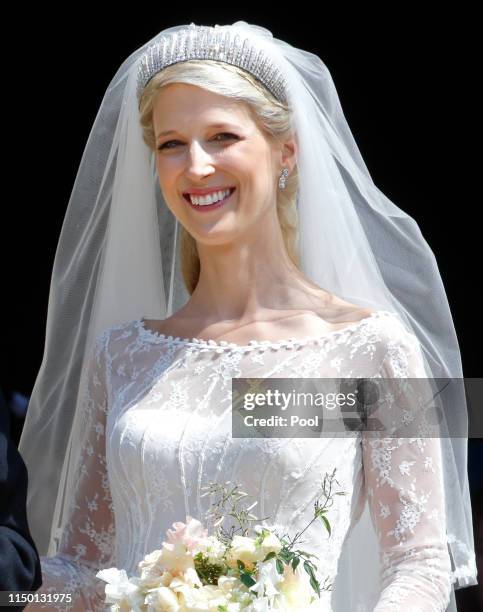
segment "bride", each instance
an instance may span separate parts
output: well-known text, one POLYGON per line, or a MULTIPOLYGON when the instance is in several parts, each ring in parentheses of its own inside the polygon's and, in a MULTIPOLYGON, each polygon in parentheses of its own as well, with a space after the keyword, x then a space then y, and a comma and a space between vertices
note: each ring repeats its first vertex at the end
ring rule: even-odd
MULTIPOLYGON (((445 418, 440 425, 446 437, 373 437, 368 434, 298 438, 247 438, 232 436, 232 378, 461 378, 460 354, 448 305, 434 257, 414 221, 385 197, 373 184, 344 118, 330 74, 318 57, 275 39, 266 29, 240 22, 230 26, 181 26, 165 30, 125 60, 106 91, 78 172, 57 251, 49 307, 45 356, 32 396, 20 448, 29 469, 28 522, 42 556, 43 585, 26 609, 103 610, 104 583, 95 576, 100 569, 115 566, 133 575, 144 556, 159 547, 172 523, 193 516, 201 520, 211 504, 201 489, 211 482, 236 482, 258 502, 258 514, 294 533, 308 523, 325 474, 335 469, 342 494, 330 508, 331 535, 316 523, 303 547, 317 556, 320 575, 333 585, 320 596, 320 611, 455 610, 454 589, 477 583, 466 467, 466 439, 449 435, 445 418)), ((409 393, 400 398, 398 432, 409 414, 419 422, 421 413, 409 393)), ((456 388, 451 397, 452 415, 464 427, 467 406, 456 388)), ((450 399, 441 398, 442 415, 446 417, 450 399)))

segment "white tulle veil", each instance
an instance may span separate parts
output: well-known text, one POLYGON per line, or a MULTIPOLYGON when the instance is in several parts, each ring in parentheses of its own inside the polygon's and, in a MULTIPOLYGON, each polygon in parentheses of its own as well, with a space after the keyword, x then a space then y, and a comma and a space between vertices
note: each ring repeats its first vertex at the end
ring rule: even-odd
MULTIPOLYGON (((108 85, 88 139, 70 197, 55 258, 49 297, 45 349, 42 363, 31 397, 20 447, 29 471, 28 514, 30 528, 41 554, 55 554, 63 523, 64 500, 70 499, 82 425, 81 402, 86 361, 99 334, 107 328, 145 315, 162 320, 183 305, 189 297, 182 279, 179 257, 178 224, 166 205, 159 188, 153 154, 143 140, 136 92, 139 61, 146 49, 164 37, 189 26, 166 28, 126 58, 108 85)), ((434 255, 414 220, 387 198, 374 184, 345 119, 331 75, 319 57, 273 37, 268 29, 241 21, 223 27, 248 39, 268 56, 283 76, 298 143, 297 164, 299 183, 297 202, 300 225, 299 243, 302 270, 316 285, 359 306, 396 311, 421 342, 428 377, 463 378, 459 347, 445 291, 434 255)), ((445 400, 444 412, 448 434, 457 430, 459 435, 442 437, 448 545, 452 562, 454 588, 477 584, 470 500, 467 473, 467 406, 461 386, 445 400)), ((342 553, 334 596, 334 610, 371 611, 378 595, 378 545, 367 506, 342 553)), ((453 593, 450 609, 456 610, 453 593)))

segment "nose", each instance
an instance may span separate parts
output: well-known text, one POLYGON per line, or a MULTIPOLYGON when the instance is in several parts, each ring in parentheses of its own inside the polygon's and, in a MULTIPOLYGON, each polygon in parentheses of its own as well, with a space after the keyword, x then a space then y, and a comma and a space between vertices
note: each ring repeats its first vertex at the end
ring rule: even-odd
POLYGON ((195 141, 188 148, 186 174, 189 178, 195 181, 202 177, 212 174, 215 170, 212 157, 199 143, 195 141))

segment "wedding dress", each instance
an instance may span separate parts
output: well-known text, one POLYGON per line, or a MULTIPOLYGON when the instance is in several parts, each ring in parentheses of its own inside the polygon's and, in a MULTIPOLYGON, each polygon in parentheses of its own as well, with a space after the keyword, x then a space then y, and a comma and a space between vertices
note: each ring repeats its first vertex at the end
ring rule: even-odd
MULTIPOLYGON (((173 522, 185 520, 187 515, 202 519, 210 504, 210 497, 201 497, 201 488, 211 482, 233 481, 259 502, 253 512, 295 534, 313 518, 313 504, 325 474, 334 470, 341 490, 348 494, 336 496, 328 515, 332 530, 330 537, 322 522, 313 522, 302 549, 318 555, 319 575, 334 582, 333 591, 322 591, 319 610, 341 612, 339 598, 345 586, 337 583, 338 564, 347 540, 363 512, 366 500, 379 542, 381 582, 373 607, 376 612, 445 610, 449 600, 452 572, 445 536, 444 503, 442 496, 439 445, 437 438, 369 438, 362 432, 351 437, 301 438, 231 438, 231 377, 386 377, 425 377, 417 342, 394 312, 379 310, 359 322, 310 338, 269 342, 251 341, 248 345, 167 336, 147 328, 143 318, 111 327, 99 336, 89 363, 89 386, 85 400, 86 422, 77 487, 56 557, 41 557, 44 583, 38 593, 72 593, 72 610, 103 610, 104 582, 94 576, 99 569, 115 566, 136 575, 138 561, 161 544, 173 522)), ((355 594, 353 611, 359 611, 355 594)), ((64 603, 58 610, 70 609, 64 603)))

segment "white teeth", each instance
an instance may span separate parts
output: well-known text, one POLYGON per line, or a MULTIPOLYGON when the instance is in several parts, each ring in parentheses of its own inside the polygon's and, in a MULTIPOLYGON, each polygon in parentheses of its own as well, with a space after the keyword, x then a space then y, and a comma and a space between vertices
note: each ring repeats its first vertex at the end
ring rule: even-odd
POLYGON ((192 204, 201 206, 206 205, 212 204, 221 200, 228 196, 231 192, 231 189, 226 189, 228 190, 215 192, 206 196, 196 196, 189 194, 192 204))

